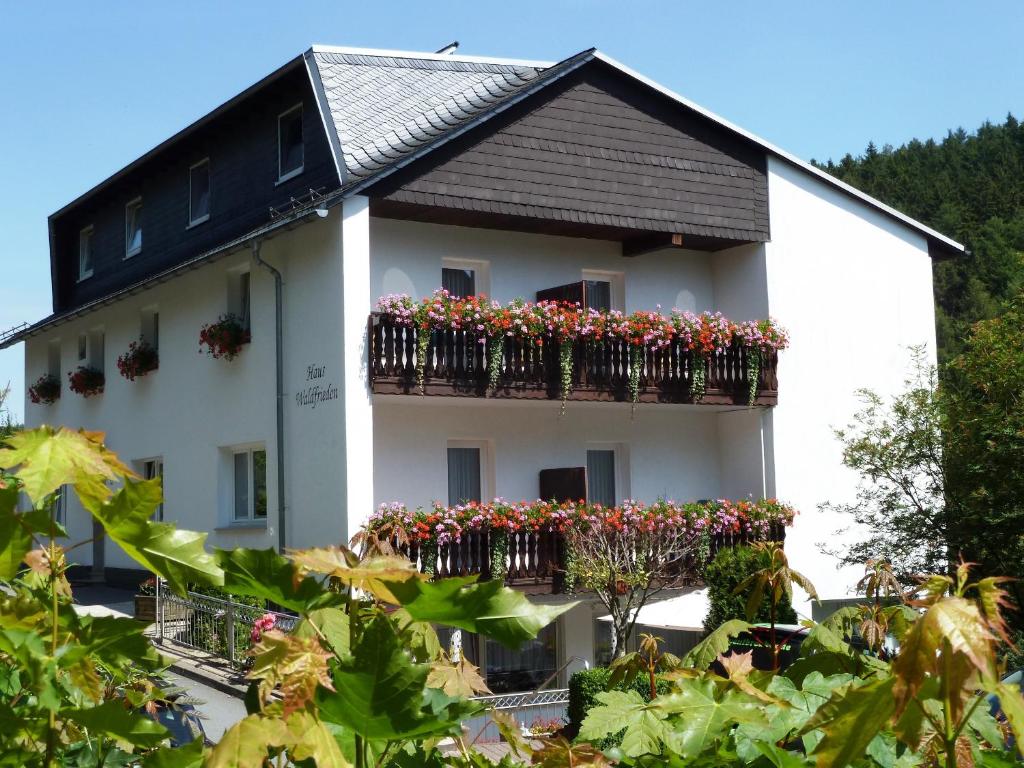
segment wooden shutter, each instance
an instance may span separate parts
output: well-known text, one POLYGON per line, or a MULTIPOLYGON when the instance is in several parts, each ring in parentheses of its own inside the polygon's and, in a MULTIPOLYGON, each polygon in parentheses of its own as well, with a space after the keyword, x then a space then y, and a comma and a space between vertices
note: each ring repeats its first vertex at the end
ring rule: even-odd
POLYGON ((586 467, 571 467, 540 470, 539 478, 540 496, 542 500, 553 500, 557 502, 587 500, 587 492, 586 467))
POLYGON ((571 304, 579 303, 580 306, 586 306, 585 295, 585 282, 581 280, 577 282, 538 291, 537 290, 536 297, 537 301, 550 301, 567 302, 571 304))

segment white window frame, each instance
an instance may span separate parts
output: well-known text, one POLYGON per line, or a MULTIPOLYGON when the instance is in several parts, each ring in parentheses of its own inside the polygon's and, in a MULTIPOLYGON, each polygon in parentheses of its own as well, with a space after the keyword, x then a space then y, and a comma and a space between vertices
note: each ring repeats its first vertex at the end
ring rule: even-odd
POLYGON ((95 231, 94 225, 90 225, 81 229, 79 235, 79 258, 78 281, 80 282, 92 277, 94 272, 92 243, 95 231), (85 262, 84 255, 87 250, 89 256, 90 266, 88 270, 85 269, 85 262))
POLYGON ((191 165, 188 170, 189 192, 189 221, 187 229, 209 221, 210 215, 209 211, 205 214, 197 218, 193 217, 192 208, 192 175, 194 170, 205 165, 207 174, 208 194, 210 201, 209 206, 212 207, 212 182, 210 174, 210 158, 206 157, 201 160, 191 165))
MULTIPOLYGON (((125 259, 131 258, 141 252, 143 245, 141 241, 137 248, 130 248, 130 211, 137 209, 141 214, 142 206, 142 197, 138 196, 130 201, 125 205, 125 259)), ((141 220, 139 220, 139 231, 144 237, 144 233, 142 229, 141 220)))
POLYGON ((614 455, 615 472, 616 504, 631 498, 629 455, 629 448, 627 444, 607 441, 609 442, 587 442, 584 447, 583 458, 583 466, 587 466, 587 451, 594 450, 612 451, 614 455))
POLYGON ((474 286, 476 295, 485 295, 491 298, 490 283, 490 261, 484 260, 442 257, 441 269, 451 269, 472 270, 474 274, 474 286))
POLYGON ((583 281, 602 281, 610 283, 611 307, 613 311, 625 312, 625 273, 618 271, 583 269, 580 276, 583 281))
MULTIPOLYGON (((262 452, 267 455, 266 445, 262 443, 256 443, 241 446, 236 446, 226 449, 228 464, 227 520, 229 525, 244 526, 265 526, 270 514, 269 471, 264 481, 267 486, 267 516, 255 517, 255 497, 254 466, 253 453, 262 452), (245 455, 247 459, 248 505, 246 517, 237 517, 235 499, 235 457, 239 455, 245 455)), ((269 456, 266 466, 269 470, 269 456)))
POLYGON ((471 439, 448 439, 445 444, 445 448, 443 456, 443 461, 445 484, 443 497, 447 503, 448 495, 447 476, 448 478, 447 453, 447 448, 476 448, 480 450, 480 470, 481 474, 480 485, 481 503, 487 503, 496 498, 495 479, 495 466, 493 444, 491 440, 471 439))
POLYGON ((302 145, 303 159, 301 164, 296 168, 282 175, 282 137, 281 124, 282 119, 297 111, 300 113, 300 122, 302 119, 302 114, 303 102, 299 103, 278 114, 277 119, 277 145, 278 167, 278 178, 276 184, 280 184, 299 175, 304 172, 305 156, 305 127, 303 124, 303 138, 302 145))

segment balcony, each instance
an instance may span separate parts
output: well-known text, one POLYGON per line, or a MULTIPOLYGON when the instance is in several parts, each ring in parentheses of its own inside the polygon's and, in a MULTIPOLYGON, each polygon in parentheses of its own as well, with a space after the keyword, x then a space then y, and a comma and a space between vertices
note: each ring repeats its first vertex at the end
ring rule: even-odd
MULTIPOLYGON (((505 584, 531 594, 560 594, 566 591, 564 580, 566 549, 563 534, 548 530, 508 533, 505 584)), ((465 531, 459 541, 437 546, 437 558, 431 572, 434 578, 465 576, 477 576, 482 580, 493 579, 492 566, 493 549, 489 530, 476 531, 465 531)), ((747 533, 722 533, 711 536, 708 562, 720 549, 750 543, 756 540, 769 540, 784 541, 786 524, 778 522, 771 524, 768 537, 747 533)), ((671 578, 675 587, 701 582, 701 569, 692 557, 675 562, 671 578)), ((429 572, 429 566, 418 546, 413 544, 404 548, 404 552, 416 563, 421 572, 429 572)))
MULTIPOLYGON (((374 394, 449 396, 557 400, 561 397, 558 344, 550 339, 541 347, 513 337, 505 340, 497 388, 489 387, 488 356, 478 334, 464 330, 430 330, 423 370, 422 387, 417 381, 416 353, 419 330, 394 323, 389 317, 374 312, 369 319, 369 367, 374 394)), ((636 403, 698 403, 716 405, 771 406, 777 404, 777 353, 764 354, 756 375, 756 387, 751 398, 750 378, 751 366, 746 348, 735 344, 704 359, 674 341, 664 348, 646 351, 642 359, 636 403), (694 365, 705 365, 704 396, 695 396, 693 384, 694 365)), ((630 402, 630 358, 628 345, 619 339, 578 340, 573 346, 572 387, 567 399, 577 401, 630 402)))

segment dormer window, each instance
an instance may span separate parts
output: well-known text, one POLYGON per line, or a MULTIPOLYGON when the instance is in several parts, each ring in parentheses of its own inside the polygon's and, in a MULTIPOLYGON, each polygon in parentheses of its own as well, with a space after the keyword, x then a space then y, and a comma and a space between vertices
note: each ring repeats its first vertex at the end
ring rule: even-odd
POLYGON ((210 217, 210 172, 209 159, 207 158, 191 166, 189 172, 189 186, 190 190, 189 207, 189 226, 194 226, 207 221, 210 217))
POLYGON ((142 200, 141 197, 128 203, 126 207, 125 222, 126 226, 126 247, 125 258, 131 257, 141 252, 142 246, 142 200))
POLYGON ((278 137, 279 183, 302 173, 304 166, 304 152, 302 118, 302 105, 299 104, 278 116, 278 137))
POLYGON ((80 231, 79 242, 79 281, 84 280, 92 276, 93 272, 93 236, 94 230, 92 226, 88 226, 80 231))

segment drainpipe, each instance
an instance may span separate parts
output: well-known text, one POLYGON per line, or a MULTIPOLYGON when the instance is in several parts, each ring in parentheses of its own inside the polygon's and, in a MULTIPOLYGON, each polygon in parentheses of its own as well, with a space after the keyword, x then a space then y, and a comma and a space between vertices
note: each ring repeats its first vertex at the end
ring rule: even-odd
POLYGON ((260 255, 261 240, 255 238, 251 245, 253 258, 256 263, 269 271, 273 275, 275 286, 275 349, 276 397, 276 432, 278 519, 278 549, 283 554, 286 547, 285 457, 284 418, 283 363, 283 282, 281 273, 274 267, 262 259, 260 255))

